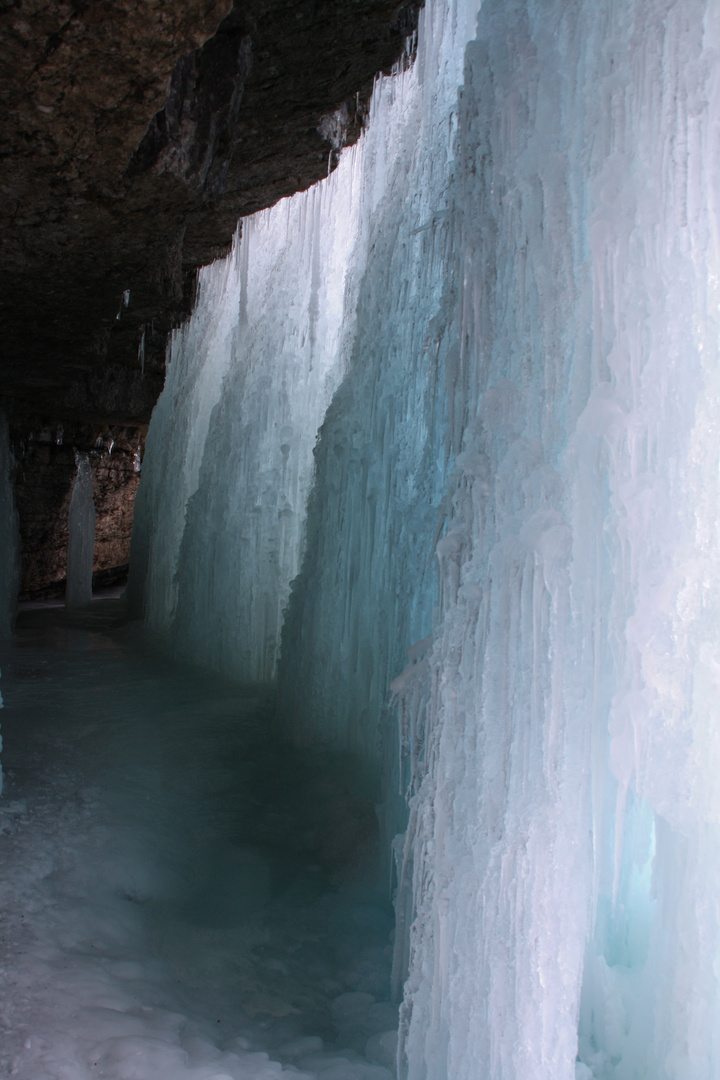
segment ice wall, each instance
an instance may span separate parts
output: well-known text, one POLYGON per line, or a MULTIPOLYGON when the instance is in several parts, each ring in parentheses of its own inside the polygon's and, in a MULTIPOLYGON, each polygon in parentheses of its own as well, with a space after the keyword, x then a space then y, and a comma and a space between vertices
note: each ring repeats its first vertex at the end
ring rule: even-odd
POLYGON ((149 621, 195 658, 253 679, 274 674, 283 605, 298 567, 284 625, 279 676, 281 709, 300 741, 331 741, 382 761, 386 779, 385 823, 397 860, 396 986, 403 990, 399 1067, 408 1080, 704 1080, 720 1074, 718 715, 718 432, 720 428, 718 223, 720 9, 709 0, 486 0, 475 32, 475 2, 429 2, 421 16, 416 66, 376 88, 369 131, 326 185, 245 224, 231 261, 203 273, 197 316, 174 340, 168 382, 148 439, 134 559, 149 621))
MULTIPOLYGON (((394 356, 419 348, 438 353, 431 318, 447 285, 442 276, 447 212, 441 205, 448 179, 454 132, 449 116, 461 76, 464 45, 474 30, 475 2, 431 9, 415 66, 399 78, 378 81, 369 135, 346 153, 328 181, 243 222, 231 256, 202 271, 193 318, 172 336, 165 389, 153 414, 135 511, 129 594, 134 611, 185 656, 251 681, 274 677, 285 609, 293 580, 301 566, 316 438, 336 389, 343 383, 332 414, 342 416, 350 396, 367 391, 367 370, 377 386, 377 412, 371 430, 336 432, 332 453, 350 456, 346 468, 370 471, 355 511, 364 516, 366 501, 378 526, 372 544, 385 549, 384 523, 401 530, 412 547, 399 598, 388 597, 392 610, 382 641, 367 641, 357 665, 358 685, 369 684, 364 720, 385 703, 388 678, 405 656, 395 620, 430 631, 430 591, 418 587, 417 576, 429 577, 428 542, 437 525, 436 498, 444 473, 446 453, 442 431, 443 396, 437 393, 438 355, 427 369, 412 374, 414 398, 426 401, 428 440, 424 448, 415 439, 391 461, 382 457, 402 419, 393 415, 395 369, 386 363, 380 376, 366 350, 375 348, 380 323, 394 356), (419 273, 398 292, 398 275, 415 260, 419 273), (408 508, 407 521, 387 515, 388 499, 408 508), (368 257, 384 266, 382 283, 364 271, 368 257), (435 397, 440 423, 433 423, 435 397)), ((377 754, 377 726, 357 725, 356 707, 342 682, 348 663, 343 659, 337 680, 324 700, 333 702, 330 716, 317 698, 307 707, 327 718, 326 734, 345 741, 345 727, 353 727, 355 742, 377 754), (340 734, 335 706, 339 696, 351 703, 340 734)), ((395 581, 378 576, 376 559, 372 589, 395 588, 395 581)), ((325 654, 326 631, 316 653, 335 669, 337 658, 325 654)), ((354 620, 352 656, 358 653, 357 615, 354 620)), ((350 582, 347 611, 354 611, 355 596, 350 582)), ((313 521, 323 509, 315 498, 313 521)))
POLYGON ((198 476, 212 411, 220 396, 222 381, 236 348, 237 299, 242 269, 237 235, 231 255, 200 272, 195 313, 191 320, 173 333, 168 351, 165 385, 153 413, 146 441, 141 480, 136 497, 127 593, 130 609, 156 631, 169 631, 177 599, 176 565, 183 532, 187 501, 197 488, 198 476))
POLYGON ((352 284, 349 273, 349 253, 356 239, 357 151, 349 152, 328 182, 243 222, 231 256, 201 272, 197 309, 190 322, 172 337, 166 385, 151 423, 136 514, 130 584, 135 596, 143 592, 147 624, 170 637, 176 649, 202 663, 251 681, 274 677, 283 609, 300 561, 306 505, 312 473, 312 453, 319 425, 344 368, 344 340, 353 325, 352 284))
POLYGON ((436 591, 432 552, 444 522, 442 500, 451 448, 447 429, 459 421, 447 399, 447 377, 460 361, 457 345, 446 333, 457 282, 448 274, 452 239, 449 191, 457 126, 457 102, 465 44, 474 32, 476 4, 428 4, 421 15, 416 64, 401 76, 377 83, 368 132, 362 145, 363 171, 359 210, 362 222, 363 258, 353 263, 361 274, 357 322, 346 375, 324 420, 316 453, 316 481, 309 508, 307 557, 293 590, 284 631, 280 680, 280 709, 300 739, 332 742, 387 762, 387 783, 397 793, 388 811, 393 822, 398 821, 397 749, 388 737, 390 682, 405 665, 407 647, 430 636, 436 591))
POLYGON ((68 608, 84 606, 92 601, 92 577, 94 554, 95 530, 95 509, 93 497, 92 472, 87 454, 77 454, 77 471, 73 486, 68 517, 68 538, 66 604, 68 608))

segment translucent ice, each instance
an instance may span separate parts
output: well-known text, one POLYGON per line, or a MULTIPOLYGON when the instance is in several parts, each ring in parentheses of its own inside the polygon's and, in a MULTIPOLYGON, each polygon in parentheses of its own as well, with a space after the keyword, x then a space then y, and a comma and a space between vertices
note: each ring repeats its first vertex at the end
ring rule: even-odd
POLYGON ((719 324, 720 8, 706 0, 486 0, 475 29, 476 5, 436 1, 422 11, 415 67, 376 86, 369 130, 312 204, 306 194, 249 223, 232 261, 202 279, 238 273, 264 227, 263 277, 249 275, 222 313, 201 306, 185 337, 225 317, 234 346, 222 346, 211 379, 203 350, 182 354, 183 379, 171 373, 151 439, 136 549, 145 561, 147 617, 200 660, 257 678, 274 675, 285 603, 279 676, 281 708, 300 741, 330 741, 382 763, 385 779, 384 824, 396 861, 396 985, 402 996, 398 1058, 409 1080, 641 1080, 706 1080, 720 1074, 720 919, 720 749, 719 324), (320 354, 327 371, 317 391, 310 389, 320 354), (194 390, 197 379, 213 384, 205 399, 194 390))
POLYGON ((79 607, 89 603, 92 598, 92 580, 95 534, 95 509, 93 497, 92 472, 87 454, 77 454, 77 472, 73 486, 68 519, 68 539, 66 605, 70 607, 79 607))

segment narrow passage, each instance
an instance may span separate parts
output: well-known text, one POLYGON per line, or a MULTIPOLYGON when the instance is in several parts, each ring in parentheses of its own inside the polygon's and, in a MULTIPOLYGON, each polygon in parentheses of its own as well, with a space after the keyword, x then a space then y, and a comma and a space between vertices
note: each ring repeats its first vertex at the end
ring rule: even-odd
POLYGON ((1 650, 5 788, 0 811, 0 1074, 24 1080, 182 1080, 266 1080, 286 1076, 321 1077, 325 1080, 391 1080, 398 1008, 389 1002, 393 917, 378 862, 374 780, 355 761, 323 751, 300 751, 284 744, 275 729, 271 692, 267 687, 242 687, 143 652, 136 625, 123 623, 120 600, 96 600, 82 617, 51 607, 22 612, 15 640, 1 650))

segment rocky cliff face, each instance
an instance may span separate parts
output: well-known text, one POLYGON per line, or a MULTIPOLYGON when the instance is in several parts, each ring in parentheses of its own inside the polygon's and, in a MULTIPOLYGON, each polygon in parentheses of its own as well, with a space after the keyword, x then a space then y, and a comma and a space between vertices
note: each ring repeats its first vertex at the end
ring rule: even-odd
MULTIPOLYGON (((163 382, 166 333, 192 310, 196 270, 227 250, 239 218, 315 182, 335 166, 339 147, 357 138, 374 75, 398 62, 418 17, 416 0, 181 0, 0 0, 0 341, 0 403, 10 417, 18 466, 17 500, 21 519, 25 596, 52 593, 62 588, 67 507, 74 469, 74 451, 114 431, 115 454, 146 425, 163 382), (55 438, 59 424, 65 432, 61 446, 55 438)), ((102 455, 94 455, 96 498, 116 507, 106 515, 98 504, 98 536, 115 531, 128 532, 137 477, 115 467, 100 481, 102 455)), ((112 560, 127 559, 124 546, 99 564, 100 539, 95 568, 112 576, 112 560)))
POLYGON ((0 331, 4 345, 0 395, 22 412, 125 422, 147 416, 161 384, 165 336, 191 307, 196 269, 225 251, 239 218, 313 183, 332 167, 338 146, 357 137, 363 102, 374 74, 396 61, 416 20, 416 6, 388 0, 168 0, 89 3, 84 0, 6 0, 0 6, 1 193, 4 210, 0 224, 0 331))

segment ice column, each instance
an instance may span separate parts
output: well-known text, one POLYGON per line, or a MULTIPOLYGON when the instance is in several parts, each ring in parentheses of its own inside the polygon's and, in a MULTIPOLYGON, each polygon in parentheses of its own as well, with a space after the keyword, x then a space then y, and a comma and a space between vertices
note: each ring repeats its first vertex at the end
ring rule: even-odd
POLYGON ((241 271, 238 235, 228 258, 200 271, 194 318, 174 332, 168 349, 166 383, 154 411, 147 436, 141 481, 135 502, 128 594, 130 606, 154 630, 167 632, 172 622, 177 598, 176 566, 184 525, 187 502, 197 488, 199 470, 212 411, 219 398, 224 374, 235 353, 237 328, 237 301, 241 271))
POLYGON ((230 257, 201 272, 197 308, 190 322, 173 336, 166 385, 152 419, 136 510, 131 585, 136 596, 142 592, 148 625, 170 638, 176 649, 198 661, 249 680, 274 677, 283 609, 299 566, 317 430, 344 368, 345 340, 353 324, 354 306, 349 254, 356 240, 359 150, 351 150, 327 182, 244 221, 230 257))
POLYGON ((245 224, 231 261, 204 272, 197 315, 175 338, 165 393, 153 421, 139 505, 137 559, 149 621, 193 657, 248 678, 271 677, 291 578, 279 673, 281 706, 302 741, 328 740, 385 763, 385 828, 395 839, 398 924, 395 981, 403 995, 400 1072, 410 1080, 700 1080, 719 1075, 720 746, 719 329, 720 7, 706 0, 485 0, 473 42, 475 5, 428 3, 422 12, 415 68, 376 86, 369 132, 326 184, 245 224), (219 308, 201 302, 214 289, 223 296, 219 308))
POLYGON ((93 499, 92 472, 87 454, 77 454, 77 472, 73 487, 69 510, 66 603, 69 608, 84 606, 92 601, 92 578, 94 554, 95 528, 95 508, 93 499))
MULTIPOLYGON (((391 684, 401 720, 398 738, 380 730, 388 770, 410 802, 408 830, 398 840, 398 985, 406 975, 400 1062, 410 1080, 554 1080, 706 1077, 720 1074, 718 1039, 718 716, 718 386, 718 12, 708 2, 489 2, 481 10, 477 39, 467 50, 459 110, 440 88, 448 64, 421 68, 421 113, 440 116, 434 145, 406 107, 415 145, 368 217, 373 242, 360 289, 353 361, 320 432, 305 561, 291 599, 283 646, 280 688, 302 734, 377 753, 377 720, 396 660, 409 645, 409 663, 391 684), (433 547, 440 578, 437 597, 427 567, 433 547), (440 131, 453 135, 443 154, 440 131)), ((442 38, 442 14, 430 7, 420 34, 420 58, 442 38)))
POLYGON ((359 196, 366 256, 353 262, 360 274, 357 323, 345 378, 328 410, 316 450, 316 481, 309 509, 307 554, 288 607, 280 671, 280 708, 302 741, 324 740, 387 762, 387 783, 395 792, 390 819, 398 817, 399 779, 393 772, 398 753, 387 740, 390 682, 404 666, 408 646, 424 641, 431 632, 436 590, 432 550, 443 524, 443 497, 451 452, 447 427, 457 421, 447 407, 446 378, 458 361, 457 344, 446 335, 457 285, 448 270, 452 238, 449 193, 457 128, 457 101, 466 43, 474 33, 477 4, 427 4, 421 14, 417 58, 412 69, 376 85, 369 128, 363 143, 364 169, 359 196))
POLYGON ((178 649, 203 663, 249 680, 274 679, 283 614, 291 581, 298 571, 317 431, 344 367, 345 336, 353 322, 352 284, 348 278, 348 255, 356 238, 357 218, 355 210, 358 152, 350 152, 328 182, 243 221, 239 255, 241 274, 234 304, 236 351, 224 378, 221 397, 211 417, 195 494, 188 502, 177 567, 178 594, 172 633, 178 649))
POLYGON ((454 398, 463 409, 444 534, 437 547, 442 614, 419 693, 409 666, 398 687, 411 769, 410 820, 400 865, 401 907, 413 917, 401 1029, 405 1072, 413 1080, 590 1080, 697 1080, 720 1074, 719 987, 720 725, 717 649, 720 620, 718 445, 720 418, 718 167, 720 160, 720 9, 707 2, 491 2, 482 7, 477 41, 468 48, 457 151, 451 272, 459 283, 454 332, 460 352, 454 398))
POLYGON ((0 412, 0 637, 8 636, 11 632, 19 581, 19 555, 18 524, 14 501, 12 475, 12 456, 9 443, 7 423, 4 415, 0 412))

